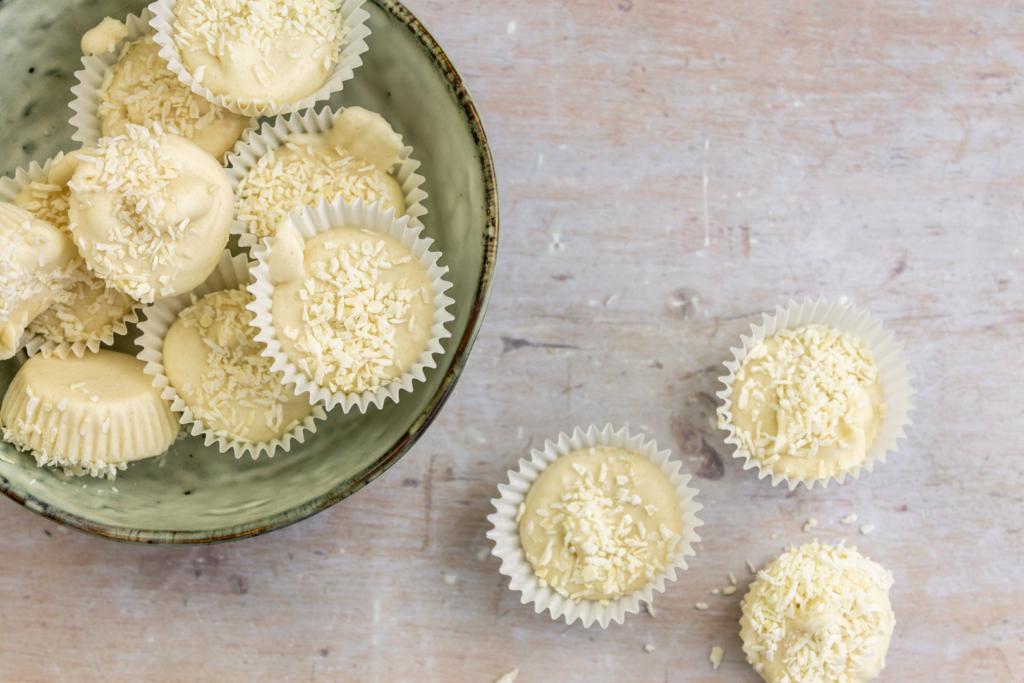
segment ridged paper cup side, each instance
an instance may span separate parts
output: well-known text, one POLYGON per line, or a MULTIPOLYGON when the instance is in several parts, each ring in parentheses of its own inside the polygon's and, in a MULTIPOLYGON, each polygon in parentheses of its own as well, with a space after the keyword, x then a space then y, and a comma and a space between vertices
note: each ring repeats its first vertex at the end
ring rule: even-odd
POLYGON ((698 491, 688 486, 691 476, 679 473, 681 462, 670 459, 671 450, 658 451, 655 440, 646 441, 643 434, 631 435, 626 427, 615 431, 610 423, 602 429, 593 424, 585 431, 577 427, 570 436, 565 433, 559 434, 557 441, 546 440, 543 450, 531 449, 531 460, 520 459, 518 469, 508 471, 508 484, 498 484, 499 498, 490 501, 497 511, 486 518, 494 526, 485 536, 496 543, 491 553, 501 560, 500 574, 510 577, 510 589, 522 593, 521 604, 533 604, 536 614, 548 609, 553 620, 564 617, 568 625, 580 620, 585 628, 597 622, 605 629, 611 621, 622 624, 626 614, 638 613, 641 602, 652 602, 655 591, 664 592, 666 583, 677 581, 676 572, 688 569, 684 557, 696 555, 693 545, 701 540, 695 529, 704 524, 695 514, 704 507, 695 501, 698 491), (573 451, 598 446, 616 447, 633 452, 649 460, 665 474, 676 491, 682 512, 683 532, 673 560, 656 578, 637 591, 603 604, 599 601, 582 600, 578 603, 561 595, 549 586, 540 587, 535 571, 526 557, 520 541, 518 511, 533 483, 552 462, 573 451))
MULTIPOLYGON (((99 103, 99 94, 107 69, 117 63, 121 50, 126 42, 132 42, 149 34, 152 30, 150 22, 154 14, 147 8, 140 16, 128 15, 124 22, 129 35, 118 43, 114 50, 102 54, 82 57, 83 69, 75 72, 78 83, 70 90, 76 97, 68 106, 77 113, 69 120, 76 130, 71 139, 81 143, 83 148, 97 146, 102 136, 102 124, 98 115, 99 103)), ((254 116, 247 125, 246 132, 256 129, 258 122, 254 116)), ((223 163, 224 157, 217 161, 223 163)))
MULTIPOLYGON (((139 303, 134 305, 121 321, 113 324, 110 330, 98 339, 83 341, 56 343, 47 339, 43 336, 26 331, 20 342, 28 357, 40 352, 46 359, 55 354, 61 359, 65 359, 72 353, 78 357, 82 357, 86 351, 95 352, 103 345, 112 345, 116 336, 127 334, 129 324, 137 323, 139 319, 136 312, 145 306, 139 303)), ((0 202, 11 202, 22 189, 33 182, 46 182, 51 168, 63 159, 65 153, 61 152, 41 166, 36 162, 31 162, 28 168, 18 168, 13 178, 7 177, 0 178, 0 202)))
MULTIPOLYGON (((246 131, 228 157, 226 170, 237 202, 238 185, 260 159, 270 151, 283 146, 287 137, 294 134, 319 134, 330 130, 344 108, 333 111, 325 107, 319 113, 309 110, 301 114, 294 113, 286 117, 282 116, 271 122, 265 122, 259 130, 246 131)), ((425 178, 416 172, 420 166, 420 162, 412 158, 413 148, 407 145, 398 152, 401 160, 394 175, 403 191, 410 228, 423 228, 421 217, 428 213, 423 203, 429 196, 422 188, 425 178)), ((235 219, 230 232, 239 236, 239 245, 248 248, 257 246, 261 239, 250 232, 246 223, 235 219)))
POLYGON ((248 452, 255 461, 263 452, 272 458, 278 449, 288 452, 294 441, 302 445, 307 435, 316 433, 316 421, 325 419, 326 415, 322 405, 316 405, 311 415, 292 430, 269 442, 249 443, 218 436, 195 415, 171 384, 164 371, 162 347, 167 331, 177 319, 180 312, 205 296, 214 292, 237 288, 250 283, 250 263, 244 254, 232 257, 229 251, 225 250, 217 267, 203 283, 189 293, 158 301, 145 310, 147 320, 138 326, 143 335, 135 342, 144 349, 136 356, 146 363, 145 373, 153 376, 153 385, 162 389, 162 398, 172 401, 171 409, 179 414, 180 424, 194 436, 203 435, 206 447, 216 442, 222 454, 231 448, 238 459, 248 452))
POLYGON ((437 367, 435 357, 446 353, 441 341, 452 336, 445 326, 455 317, 446 310, 455 301, 444 293, 453 286, 444 278, 449 268, 437 265, 441 254, 430 250, 433 239, 418 237, 423 227, 412 227, 410 217, 394 218, 394 208, 381 212, 379 201, 367 205, 360 199, 350 205, 340 198, 332 202, 321 201, 318 207, 305 207, 300 215, 290 214, 285 222, 305 240, 335 227, 350 226, 387 234, 403 244, 425 268, 432 285, 434 308, 430 339, 416 363, 397 379, 372 392, 348 394, 317 385, 286 356, 277 337, 272 318, 272 298, 277 282, 271 277, 267 262, 276 237, 269 237, 252 253, 258 262, 252 268, 254 283, 247 288, 256 298, 248 307, 256 314, 252 324, 261 329, 256 339, 267 344, 263 355, 274 359, 273 370, 284 372, 284 382, 297 384, 296 394, 309 393, 311 403, 324 401, 329 411, 340 404, 345 414, 355 406, 363 414, 371 404, 380 409, 389 398, 398 404, 400 391, 412 392, 414 381, 425 382, 425 369, 437 367))
POLYGON ((885 463, 887 451, 898 451, 897 440, 906 437, 905 428, 912 423, 908 413, 915 408, 909 398, 917 392, 910 384, 915 375, 907 370, 908 361, 901 353, 904 345, 894 342, 894 331, 884 329, 882 321, 871 316, 868 310, 858 311, 854 303, 842 299, 828 300, 822 297, 815 301, 807 297, 801 305, 792 299, 786 307, 777 306, 774 314, 764 313, 762 325, 751 324, 751 335, 741 336, 742 348, 731 348, 734 359, 723 363, 729 374, 719 378, 726 388, 716 394, 724 403, 718 408, 719 426, 728 432, 725 442, 737 447, 732 457, 744 460, 743 470, 758 468, 758 479, 771 476, 773 486, 785 481, 791 491, 801 482, 810 490, 819 482, 824 488, 834 479, 842 485, 847 474, 857 480, 862 470, 873 471, 874 463, 885 463), (869 449, 864 460, 855 469, 832 475, 824 481, 814 478, 807 480, 777 472, 753 456, 738 437, 731 410, 733 389, 737 372, 749 352, 756 344, 782 330, 792 330, 809 324, 818 324, 834 327, 860 337, 870 350, 879 373, 886 413, 877 439, 869 449))
POLYGON ((215 94, 209 89, 199 84, 182 64, 178 48, 174 41, 175 31, 173 26, 175 21, 174 9, 178 0, 158 0, 147 7, 154 15, 151 25, 156 31, 155 41, 161 46, 160 54, 168 63, 168 67, 189 88, 209 101, 224 107, 235 113, 256 117, 271 116, 308 109, 320 101, 329 99, 332 94, 342 90, 345 82, 354 77, 354 69, 362 65, 361 54, 370 49, 365 40, 371 31, 365 22, 371 15, 361 7, 366 0, 345 0, 340 11, 345 20, 344 25, 348 30, 340 59, 330 73, 324 85, 313 94, 293 103, 277 103, 273 101, 244 101, 215 94))

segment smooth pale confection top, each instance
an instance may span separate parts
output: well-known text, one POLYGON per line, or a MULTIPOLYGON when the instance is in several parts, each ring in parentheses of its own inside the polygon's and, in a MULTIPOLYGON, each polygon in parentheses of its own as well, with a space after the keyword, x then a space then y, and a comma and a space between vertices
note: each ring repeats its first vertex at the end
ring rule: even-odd
POLYGON ((882 386, 869 348, 857 337, 838 329, 819 325, 808 325, 795 330, 783 330, 759 343, 748 353, 736 375, 733 390, 732 417, 738 436, 755 459, 774 471, 797 479, 826 481, 832 476, 858 468, 877 438, 885 415, 882 386))
POLYGON ((741 636, 748 661, 767 683, 865 683, 877 677, 883 668, 895 621, 888 593, 893 581, 891 573, 858 553, 854 548, 823 545, 815 542, 798 548, 791 547, 760 572, 742 602, 741 636))
POLYGON ((628 595, 653 581, 673 560, 684 528, 678 494, 666 475, 652 462, 639 454, 619 448, 599 446, 574 451, 560 457, 543 470, 530 488, 518 518, 522 548, 536 573, 541 587, 550 586, 564 597, 576 600, 609 600, 628 595))
POLYGON ((426 269, 401 242, 388 235, 353 227, 336 227, 320 233, 304 242, 302 275, 291 282, 277 283, 272 297, 272 318, 277 337, 285 354, 310 380, 335 392, 354 394, 375 391, 408 371, 426 349, 433 325, 434 303, 432 284, 426 269))
POLYGON ((245 0, 178 0, 175 6, 174 39, 186 69, 200 84, 229 101, 236 101, 240 104, 272 102, 276 104, 293 103, 312 95, 324 86, 332 69, 338 63, 346 32, 340 9, 342 0, 263 0, 256 2, 245 0))
POLYGON ((189 140, 127 123, 125 135, 101 139, 99 147, 82 154, 70 185, 72 189, 69 214, 75 241, 90 268, 119 290, 145 303, 190 291, 204 281, 215 268, 226 245, 232 220, 232 193, 226 173, 211 156, 189 140))
MULTIPOLYGON (((31 321, 27 330, 56 344, 110 340, 113 334, 115 324, 122 322, 136 303, 131 297, 119 291, 94 274, 81 256, 76 254, 70 281, 50 306, 31 321)), ((35 181, 27 185, 13 198, 12 203, 59 228, 69 239, 73 238, 68 219, 70 191, 67 185, 77 167, 77 151, 65 156, 52 166, 45 181, 35 181)))
POLYGON ((160 47, 150 34, 124 46, 116 63, 107 69, 102 85, 98 93, 98 112, 104 138, 125 134, 125 122, 150 127, 156 122, 170 133, 185 137, 218 160, 233 147, 250 122, 250 117, 233 113, 193 92, 168 69, 166 60, 159 56, 160 47))
POLYGON ((152 378, 144 373, 145 364, 131 355, 106 350, 79 357, 71 356, 65 359, 35 355, 20 368, 4 397, 0 412, 4 438, 25 450, 30 450, 40 465, 62 466, 77 474, 113 477, 127 462, 163 454, 178 435, 178 421, 170 408, 170 403, 161 398, 161 390, 152 385, 152 378))
POLYGON ((406 207, 402 188, 390 171, 401 162, 402 136, 396 133, 383 117, 360 107, 347 107, 335 119, 331 129, 325 133, 290 134, 283 146, 272 150, 259 159, 239 183, 236 195, 237 219, 246 223, 250 232, 259 237, 273 235, 288 213, 300 214, 304 206, 316 207, 324 200, 331 202, 340 197, 350 203, 362 198, 365 203, 380 201, 382 210, 394 209, 396 218, 405 215, 406 207))
POLYGON ((129 32, 125 24, 109 16, 104 18, 100 24, 86 32, 83 36, 81 43, 82 52, 87 56, 91 56, 113 51, 119 41, 127 37, 129 32))
POLYGON ((21 338, 30 322, 61 296, 72 275, 76 250, 70 239, 56 227, 35 217, 32 213, 8 203, 0 203, 0 360, 12 357, 20 347, 21 338))
POLYGON ((181 312, 166 334, 163 346, 163 363, 168 380, 195 416, 217 435, 246 443, 269 442, 291 431, 311 414, 313 407, 305 397, 296 397, 293 386, 287 387, 282 384, 282 373, 270 373, 272 359, 260 355, 266 345, 255 340, 256 328, 250 325, 254 314, 245 308, 254 299, 253 295, 244 290, 235 289, 211 293, 181 312))

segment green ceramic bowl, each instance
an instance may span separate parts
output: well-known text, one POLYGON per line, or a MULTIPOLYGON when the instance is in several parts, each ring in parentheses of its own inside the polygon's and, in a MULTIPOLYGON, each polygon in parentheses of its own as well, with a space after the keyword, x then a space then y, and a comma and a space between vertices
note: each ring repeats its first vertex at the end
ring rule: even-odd
MULTIPOLYGON (((260 534, 300 521, 342 500, 373 480, 399 459, 428 428, 456 384, 482 322, 494 273, 498 231, 498 202, 493 165, 482 124, 465 85, 438 44, 404 6, 388 0, 367 1, 370 50, 343 91, 321 106, 359 105, 381 113, 414 148, 429 195, 425 236, 432 237, 450 271, 455 320, 447 326, 452 333, 437 367, 398 403, 365 414, 332 412, 309 441, 273 458, 241 459, 204 447, 200 438, 181 438, 163 458, 134 463, 114 481, 67 477, 55 470, 37 468, 34 459, 6 443, 0 444, 0 491, 29 509, 62 524, 113 539, 145 543, 192 544, 218 542, 260 534)), ((79 44, 82 33, 108 15, 123 19, 128 13, 140 14, 146 2, 0 0, 0 56, 5 78, 0 79, 0 174, 13 175, 15 169, 78 147, 71 139, 69 102, 81 56, 79 44)), ((5 391, 18 367, 15 360, 0 363, 0 392, 5 391)), ((136 353, 132 340, 124 339, 120 350, 136 353)))

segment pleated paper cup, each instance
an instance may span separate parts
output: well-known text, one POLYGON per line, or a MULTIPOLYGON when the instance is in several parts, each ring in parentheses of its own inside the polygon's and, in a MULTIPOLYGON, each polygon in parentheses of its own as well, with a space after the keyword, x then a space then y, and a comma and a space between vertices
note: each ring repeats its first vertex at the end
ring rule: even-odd
MULTIPOLYGON (((311 110, 276 118, 273 122, 265 123, 259 131, 246 131, 227 158, 227 173, 237 202, 239 184, 262 157, 284 145, 288 136, 295 134, 321 134, 333 128, 334 122, 345 108, 332 111, 326 107, 318 113, 311 110)), ((414 148, 407 146, 401 149, 398 154, 401 161, 393 174, 403 191, 410 228, 423 228, 420 218, 428 212, 423 203, 429 195, 421 188, 425 178, 416 172, 421 163, 411 157, 414 148)), ((250 232, 247 223, 235 219, 230 232, 239 236, 239 246, 251 248, 259 244, 261 238, 250 232)))
POLYGON ((585 628, 597 622, 605 629, 611 621, 622 624, 626 614, 638 613, 641 602, 652 603, 655 591, 664 592, 666 583, 677 581, 676 572, 688 569, 684 557, 696 555, 692 545, 701 540, 695 529, 704 524, 695 514, 704 507, 695 501, 698 490, 687 486, 692 477, 679 472, 682 463, 670 459, 671 450, 658 451, 656 441, 646 441, 643 434, 631 435, 626 427, 615 431, 610 423, 602 429, 593 424, 585 431, 577 427, 570 436, 562 432, 555 442, 547 440, 542 450, 531 449, 531 460, 520 459, 518 469, 508 471, 509 484, 498 484, 499 498, 490 501, 497 511, 486 518, 493 526, 486 536, 496 543, 491 553, 502 561, 500 573, 510 578, 510 589, 522 593, 521 604, 533 604, 536 614, 548 609, 553 620, 564 617, 568 625, 580 620, 585 628), (665 474, 678 495, 682 515, 683 531, 673 559, 657 577, 642 588, 615 600, 601 601, 581 600, 577 602, 561 595, 549 586, 542 587, 521 545, 518 518, 519 511, 533 483, 548 466, 560 457, 574 451, 597 446, 615 447, 633 452, 649 460, 665 474))
POLYGON ((847 474, 857 480, 863 470, 871 472, 876 463, 885 463, 887 451, 898 451, 897 440, 906 437, 905 428, 910 425, 909 411, 915 409, 909 397, 916 393, 910 382, 915 376, 907 370, 908 360, 901 355, 903 345, 895 342, 893 331, 883 329, 881 320, 871 317, 869 310, 858 311, 854 303, 839 299, 828 301, 823 297, 814 302, 808 296, 801 305, 792 299, 786 307, 776 306, 775 315, 764 313, 762 325, 751 324, 751 335, 741 337, 742 348, 731 348, 734 359, 723 363, 729 374, 719 378, 726 388, 716 394, 724 403, 718 410, 720 428, 729 432, 724 442, 737 447, 732 457, 744 460, 744 470, 758 468, 758 478, 771 477, 773 486, 785 481, 791 491, 801 482, 810 490, 819 482, 824 489, 833 478, 842 485, 847 474), (738 436, 732 417, 733 391, 736 375, 747 355, 756 344, 782 330, 793 330, 813 323, 836 328, 859 337, 870 350, 879 373, 886 411, 877 439, 867 452, 864 461, 854 469, 830 475, 826 480, 815 478, 804 479, 778 472, 765 465, 746 448, 738 436))
POLYGON ((271 370, 284 372, 286 383, 296 383, 296 394, 309 393, 311 403, 324 401, 329 411, 340 405, 346 414, 355 406, 364 414, 371 404, 380 409, 389 398, 398 404, 401 391, 413 392, 414 381, 425 382, 425 369, 437 367, 435 357, 446 353, 440 342, 452 335, 444 326, 455 318, 446 310, 455 301, 444 293, 453 285, 443 278, 449 269, 437 264, 442 254, 429 250, 433 240, 419 237, 422 227, 413 227, 408 216, 395 218, 393 208, 382 212, 379 201, 366 205, 361 199, 350 205, 340 198, 330 203, 322 201, 318 207, 304 207, 301 215, 290 214, 285 223, 305 240, 335 227, 349 226, 389 235, 404 245, 425 268, 432 285, 434 308, 430 340, 417 361, 401 376, 371 392, 355 393, 335 392, 314 382, 285 354, 276 333, 272 317, 272 297, 278 283, 270 274, 267 262, 276 237, 268 237, 252 254, 259 262, 252 267, 254 282, 248 289, 256 298, 248 307, 257 314, 251 323, 261 330, 256 339, 267 344, 262 355, 275 359, 271 370))
MULTIPOLYGON (((121 321, 113 324, 110 329, 98 339, 83 341, 57 343, 47 339, 43 335, 35 334, 27 330, 19 343, 30 357, 40 352, 46 359, 55 354, 61 359, 65 359, 72 353, 78 357, 82 357, 86 351, 95 352, 103 345, 110 346, 116 336, 127 334, 129 324, 138 323, 137 311, 145 306, 140 303, 134 305, 121 321)), ((41 166, 36 162, 31 162, 28 168, 18 168, 13 178, 7 177, 0 178, 0 202, 11 202, 22 189, 33 182, 47 182, 50 169, 65 157, 62 152, 41 166)))
MULTIPOLYGON (((150 22, 154 14, 147 8, 140 16, 128 15, 124 22, 129 35, 118 43, 114 50, 102 54, 82 57, 83 69, 75 72, 78 83, 70 90, 76 97, 68 106, 77 113, 69 120, 76 130, 71 139, 81 143, 83 148, 96 147, 103 136, 102 131, 102 123, 98 115, 99 103, 99 92, 102 86, 107 69, 116 64, 125 44, 136 41, 152 32, 150 22)), ((251 117, 245 132, 255 129, 258 124, 256 117, 251 117)), ((222 157, 218 162, 223 163, 222 157)))
POLYGON ((361 54, 370 49, 365 40, 371 31, 365 23, 370 14, 361 8, 366 0, 345 0, 340 11, 345 20, 343 25, 348 29, 340 59, 330 73, 324 85, 313 94, 293 103, 278 103, 271 100, 244 100, 217 95, 196 81, 182 63, 178 47, 175 43, 174 12, 177 0, 158 0, 149 5, 148 9, 155 15, 150 25, 156 30, 155 40, 161 47, 160 54, 168 63, 169 69, 195 93, 236 113, 256 117, 271 116, 308 109, 317 102, 331 98, 332 94, 342 90, 345 82, 353 77, 355 69, 362 65, 361 54))
POLYGON ((268 442, 251 443, 219 436, 195 415, 171 384, 165 373, 162 353, 164 338, 182 310, 211 293, 238 288, 250 283, 250 264, 245 254, 232 257, 229 251, 225 250, 217 267, 204 283, 188 293, 158 301, 145 310, 147 320, 138 326, 143 335, 135 342, 144 349, 137 356, 146 363, 145 373, 153 376, 153 385, 162 389, 162 398, 172 402, 171 408, 179 415, 180 423, 194 436, 203 435, 206 447, 216 442, 221 453, 231 449, 237 459, 248 452, 255 461, 263 452, 272 458, 278 449, 288 453, 294 441, 302 445, 307 435, 316 433, 316 421, 325 419, 326 415, 322 405, 316 405, 309 416, 292 430, 268 442))

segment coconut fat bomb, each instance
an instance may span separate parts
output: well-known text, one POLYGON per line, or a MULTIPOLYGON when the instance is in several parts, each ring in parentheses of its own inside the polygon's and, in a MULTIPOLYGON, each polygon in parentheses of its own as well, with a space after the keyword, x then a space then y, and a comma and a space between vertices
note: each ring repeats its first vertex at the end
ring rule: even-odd
MULTIPOLYGON (((28 330, 56 344, 98 341, 111 334, 115 324, 122 322, 136 303, 134 299, 111 286, 95 275, 80 256, 76 254, 75 265, 63 294, 59 295, 52 305, 30 322, 28 330)), ((67 185, 77 165, 77 152, 64 157, 52 167, 45 182, 37 181, 25 186, 11 202, 62 231, 69 239, 73 238, 68 219, 70 191, 67 185)))
POLYGON ((38 219, 30 212, 8 203, 0 203, 0 360, 11 358, 20 347, 21 339, 29 323, 61 297, 71 280, 76 252, 74 245, 69 238, 53 225, 38 219))
POLYGON ((291 134, 283 146, 264 154, 239 183, 235 198, 238 220, 245 222, 250 232, 260 238, 273 235, 279 223, 290 213, 300 214, 303 206, 315 207, 323 200, 332 202, 339 197, 350 203, 361 198, 368 204, 379 200, 383 210, 394 209, 396 218, 405 215, 406 208, 402 189, 390 171, 401 161, 402 139, 380 115, 358 107, 348 107, 337 116, 331 129, 323 133, 291 134))
POLYGON ((754 346, 748 353, 736 375, 733 391, 732 418, 740 440, 757 461, 776 472, 808 481, 815 480, 827 481, 829 477, 858 467, 877 438, 885 413, 882 389, 870 349, 857 337, 838 329, 820 325, 809 325, 793 330, 782 330, 754 346))
POLYGON ((270 373, 272 359, 260 355, 265 345, 255 340, 257 329, 250 324, 254 314, 244 307, 255 298, 245 290, 234 289, 211 293, 181 313, 166 334, 163 346, 163 365, 169 381, 195 416, 217 435, 246 443, 269 442, 291 431, 311 414, 313 407, 306 398, 297 397, 292 390, 282 384, 282 373, 270 373))
POLYGON ((190 291, 199 284, 214 270, 228 241, 232 214, 232 194, 226 174, 212 156, 182 137, 164 134, 158 124, 154 130, 128 123, 125 135, 100 139, 99 148, 79 154, 79 164, 69 185, 72 189, 69 214, 74 239, 90 268, 120 291, 144 303, 190 291))
POLYGON ((152 378, 144 373, 144 363, 129 355, 106 350, 65 358, 34 356, 21 367, 8 389, 0 408, 0 422, 5 440, 32 454, 40 465, 62 466, 67 473, 113 478, 128 462, 162 454, 172 445, 178 433, 178 421, 168 402, 161 398, 161 390, 152 386, 152 378))
POLYGON ((342 0, 178 0, 174 8, 174 40, 185 68, 200 84, 229 101, 237 101, 244 106, 250 102, 293 103, 311 95, 324 86, 333 67, 338 63, 346 32, 340 11, 342 0))

